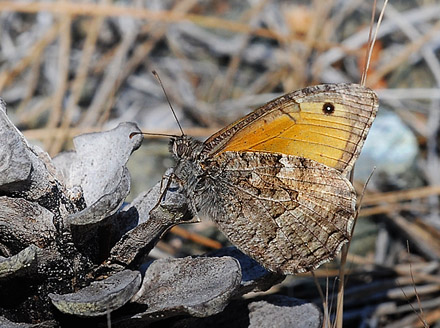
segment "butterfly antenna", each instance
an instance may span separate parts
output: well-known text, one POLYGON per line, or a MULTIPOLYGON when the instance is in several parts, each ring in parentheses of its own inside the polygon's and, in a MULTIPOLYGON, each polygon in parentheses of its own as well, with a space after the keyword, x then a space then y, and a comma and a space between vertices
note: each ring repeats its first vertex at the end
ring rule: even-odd
POLYGON ((184 132, 173 107, 166 92, 162 82, 158 74, 154 69, 152 72, 152 73, 154 76, 158 81, 162 89, 168 103, 174 117, 176 121, 183 137, 184 133, 184 132))
POLYGON ((137 132, 139 131, 130 133, 129 138, 131 139, 136 135, 143 135, 152 136, 169 137, 178 137, 178 136, 170 134, 156 133, 155 133, 137 132))

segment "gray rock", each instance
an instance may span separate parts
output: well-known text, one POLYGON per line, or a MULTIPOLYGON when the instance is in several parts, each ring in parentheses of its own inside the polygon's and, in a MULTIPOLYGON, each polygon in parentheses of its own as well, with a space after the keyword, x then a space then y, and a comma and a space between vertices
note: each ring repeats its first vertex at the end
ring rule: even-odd
POLYGON ((293 327, 312 328, 322 327, 322 314, 316 305, 293 298, 279 295, 272 295, 261 301, 253 302, 248 305, 250 322, 249 328, 289 328, 293 327))
POLYGON ((105 132, 84 134, 76 137, 73 140, 76 152, 76 157, 70 167, 69 173, 66 183, 69 189, 75 186, 81 186, 86 203, 89 206, 97 201, 104 195, 113 192, 121 180, 122 176, 126 174, 124 168, 131 153, 141 145, 142 139, 142 135, 136 135, 132 138, 129 137, 132 132, 140 132, 139 128, 133 123, 121 123, 115 129, 105 132))
POLYGON ((25 249, 17 254, 8 258, 0 259, 0 280, 5 279, 11 277, 15 277, 24 276, 28 274, 33 272, 36 266, 37 260, 38 247, 31 245, 25 249))
POLYGON ((5 328, 53 328, 58 327, 58 324, 54 321, 45 321, 37 324, 19 323, 18 323, 11 321, 4 317, 0 316, 0 327, 5 328))
POLYGON ((182 314, 187 314, 198 317, 206 317, 221 312, 226 306, 240 285, 241 275, 239 262, 232 257, 210 258, 201 257, 197 258, 188 257, 179 259, 165 259, 154 261, 147 269, 141 288, 132 301, 137 304, 148 305, 147 310, 134 316, 133 319, 142 320, 154 320, 158 317, 162 318, 182 314))
POLYGON ((0 186, 1 186, 28 179, 32 165, 32 162, 26 149, 27 147, 27 143, 23 136, 7 117, 5 103, 0 98, 0 140, 3 140, 0 144, 0 186))
POLYGON ((265 291, 274 285, 284 281, 285 276, 268 271, 257 262, 243 253, 235 247, 224 247, 224 248, 214 251, 206 255, 216 257, 225 256, 229 256, 234 258, 239 261, 242 275, 241 286, 240 291, 237 293, 242 295, 252 291, 265 291))
POLYGON ((35 202, 31 202, 22 198, 15 198, 4 196, 0 196, 0 241, 7 246, 10 252, 16 253, 31 244, 38 245, 42 247, 49 245, 55 238, 56 230, 53 221, 54 216, 52 212, 35 202))
POLYGON ((64 313, 87 317, 101 316, 119 308, 128 302, 131 298, 139 289, 141 281, 141 276, 139 271, 124 270, 104 280, 92 282, 91 285, 73 293, 63 295, 51 294, 49 296, 57 309, 64 313))

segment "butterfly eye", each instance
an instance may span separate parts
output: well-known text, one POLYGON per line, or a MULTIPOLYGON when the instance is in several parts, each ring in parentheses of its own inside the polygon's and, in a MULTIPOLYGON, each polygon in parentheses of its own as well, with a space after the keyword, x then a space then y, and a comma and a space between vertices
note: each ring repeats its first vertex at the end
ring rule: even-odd
POLYGON ((186 144, 179 144, 178 143, 176 152, 179 157, 181 157, 185 155, 186 155, 187 150, 188 148, 186 144))
POLYGON ((323 105, 322 110, 324 114, 332 114, 335 110, 335 106, 331 103, 328 102, 323 105))
POLYGON ((184 148, 185 148, 183 144, 177 140, 173 140, 175 141, 172 144, 172 153, 178 157, 182 157, 182 156, 184 152, 184 148))

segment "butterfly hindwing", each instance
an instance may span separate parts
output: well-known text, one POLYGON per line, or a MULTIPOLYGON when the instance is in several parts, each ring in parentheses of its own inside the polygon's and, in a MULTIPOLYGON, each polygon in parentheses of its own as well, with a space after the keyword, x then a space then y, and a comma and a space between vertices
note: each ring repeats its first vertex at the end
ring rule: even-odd
MULTIPOLYGON (((215 158, 207 169, 208 174, 216 175, 209 188, 214 199, 201 208, 207 211, 232 243, 272 271, 290 274, 310 270, 331 259, 350 236, 353 220, 355 201, 355 193, 349 181, 336 170, 312 160, 286 155, 252 152, 224 152, 215 158)), ((196 203, 203 204, 207 195, 200 195, 196 203)))

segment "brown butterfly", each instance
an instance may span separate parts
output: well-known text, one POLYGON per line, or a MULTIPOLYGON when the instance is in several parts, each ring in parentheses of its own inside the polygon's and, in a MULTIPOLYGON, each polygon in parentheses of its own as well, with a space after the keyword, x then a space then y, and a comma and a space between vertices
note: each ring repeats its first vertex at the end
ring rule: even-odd
POLYGON ((353 187, 346 177, 358 157, 367 134, 376 114, 378 103, 377 95, 370 89, 354 84, 329 84, 309 87, 282 96, 266 104, 239 120, 224 128, 202 143, 185 135, 171 138, 170 149, 177 162, 174 171, 175 179, 181 186, 190 202, 193 214, 203 213, 211 217, 233 244, 271 271, 286 274, 292 274, 316 269, 319 265, 332 259, 350 238, 354 219, 356 195, 353 187))

